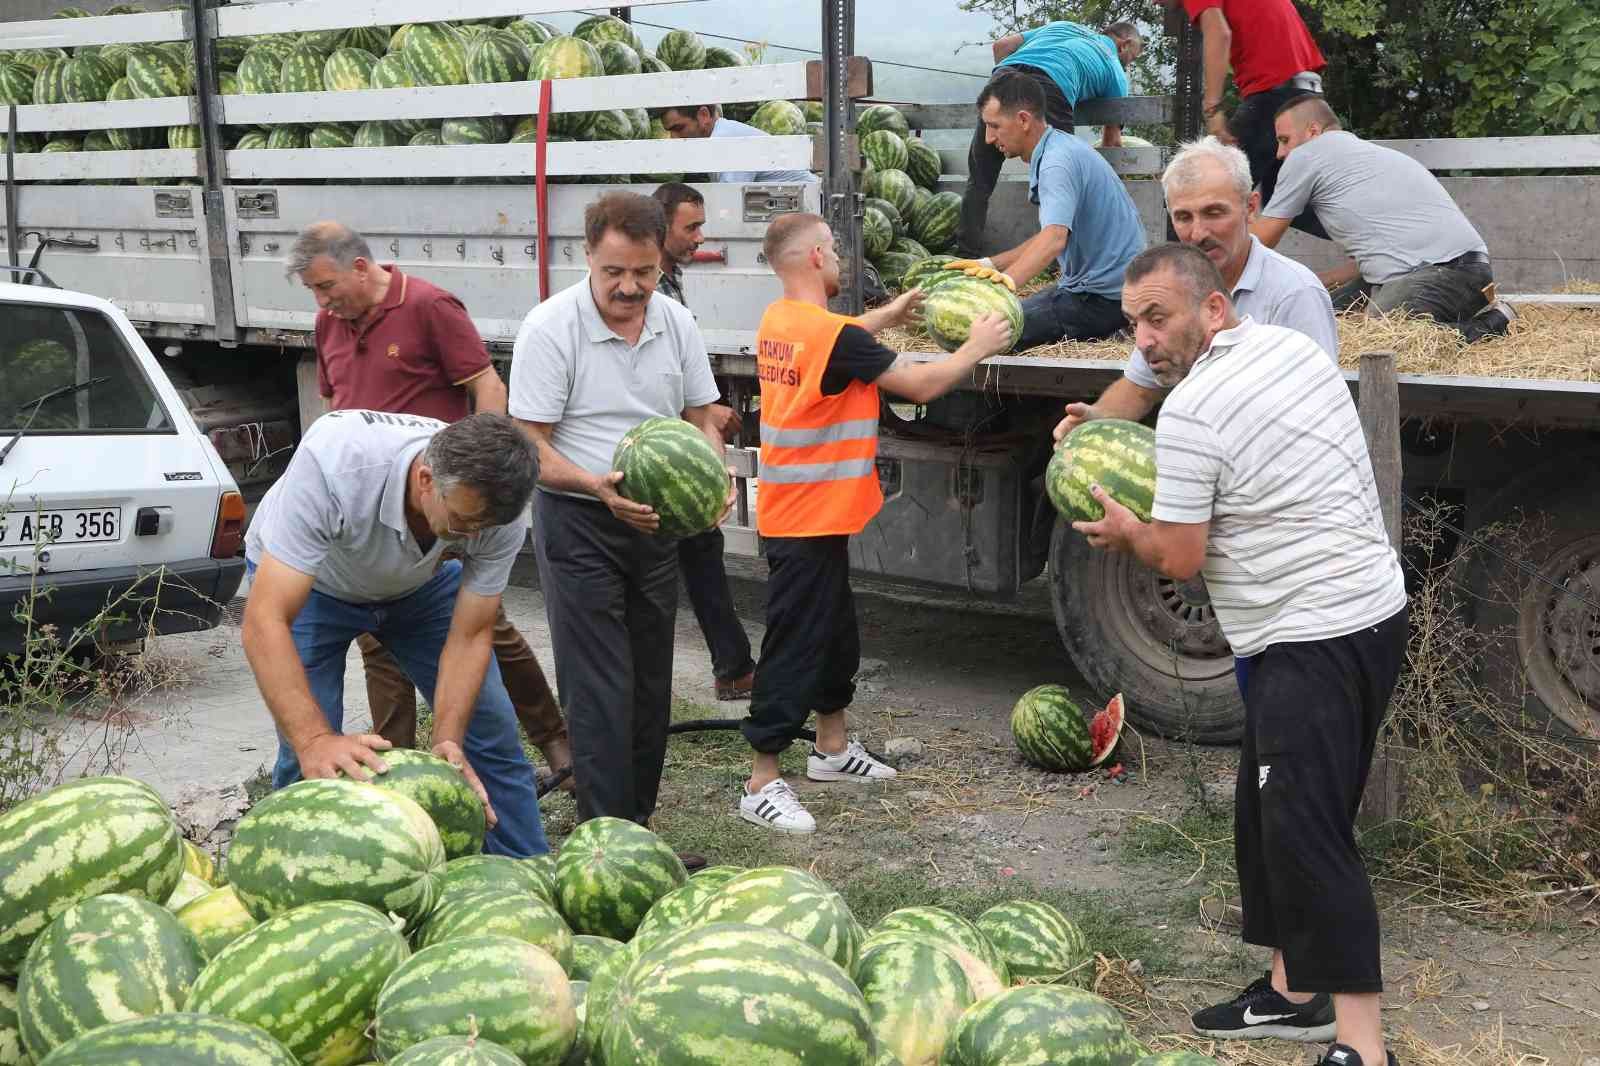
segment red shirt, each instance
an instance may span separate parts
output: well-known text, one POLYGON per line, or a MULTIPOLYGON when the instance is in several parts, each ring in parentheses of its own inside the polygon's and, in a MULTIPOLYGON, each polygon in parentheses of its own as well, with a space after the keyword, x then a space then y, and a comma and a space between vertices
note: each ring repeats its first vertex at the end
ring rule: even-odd
POLYGON ((357 324, 322 310, 315 323, 320 392, 337 409, 353 408, 426 416, 449 422, 459 421, 471 412, 465 383, 492 369, 488 352, 461 302, 448 292, 387 265, 391 278, 385 300, 357 324))
POLYGON ((1203 11, 1216 8, 1221 10, 1231 29, 1230 63, 1239 95, 1244 97, 1271 90, 1301 72, 1321 72, 1326 62, 1291 0, 1183 0, 1188 15, 1197 25, 1203 11))

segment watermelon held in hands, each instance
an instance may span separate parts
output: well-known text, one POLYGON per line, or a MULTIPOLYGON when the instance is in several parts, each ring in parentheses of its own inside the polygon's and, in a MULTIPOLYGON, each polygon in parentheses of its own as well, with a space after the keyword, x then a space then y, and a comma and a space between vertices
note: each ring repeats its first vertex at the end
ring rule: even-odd
POLYGON ((964 276, 944 269, 945 264, 954 261, 955 257, 948 255, 933 255, 925 258, 907 270, 902 279, 903 288, 920 288, 925 292, 931 292, 936 285, 964 276))
POLYGON ((101 1027, 58 1047, 35 1066, 166 1066, 219 1063, 249 1064, 253 1066, 300 1066, 299 1062, 288 1050, 260 1028, 217 1016, 192 1013, 169 1013, 101 1027))
POLYGON ((1105 763, 1116 748, 1124 722, 1122 694, 1115 695, 1105 708, 1091 712, 1079 707, 1065 687, 1058 685, 1042 685, 1028 691, 1018 700, 1011 717, 1011 729, 1018 749, 1028 762, 1047 770, 1075 773, 1095 768, 1105 763))
POLYGON ((1096 419, 1079 424, 1057 447, 1046 469, 1045 484, 1051 502, 1064 520, 1096 522, 1104 517, 1104 506, 1090 494, 1090 486, 1097 483, 1115 500, 1131 511, 1142 523, 1151 521, 1156 484, 1155 433, 1149 426, 1123 419, 1096 419))
POLYGON ((955 276, 950 280, 938 282, 928 294, 923 306, 925 323, 928 334, 943 350, 954 352, 968 341, 972 322, 985 314, 999 313, 1011 327, 1010 342, 1003 350, 1008 352, 1021 336, 1023 321, 1022 304, 1009 289, 998 283, 946 270, 955 276))
POLYGON ((486 831, 486 811, 483 803, 462 772, 440 757, 427 752, 397 748, 384 752, 382 757, 388 768, 385 773, 372 775, 370 783, 406 796, 415 802, 428 814, 439 830, 447 860, 480 853, 486 831))
POLYGON ((1130 1066, 1143 1053, 1115 1006, 1091 992, 1059 986, 1035 986, 1013 989, 971 1007, 959 1020, 940 1058, 940 1066, 1008 1066, 1013 1063, 1047 1063, 1051 1066, 1130 1066))
MULTIPOLYGON (((678 539, 703 532, 716 525, 725 509, 730 485, 725 460, 698 429, 681 419, 657 417, 645 420, 623 436, 614 454, 612 469, 624 474, 616 490, 628 499, 650 506, 661 520, 657 534, 678 539)), ((643 917, 642 909, 634 920, 643 917)))

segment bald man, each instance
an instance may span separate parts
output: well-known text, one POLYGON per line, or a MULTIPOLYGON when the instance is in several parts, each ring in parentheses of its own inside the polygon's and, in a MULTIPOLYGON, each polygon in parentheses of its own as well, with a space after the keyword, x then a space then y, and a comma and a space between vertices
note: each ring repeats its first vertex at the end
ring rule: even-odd
POLYGON ((783 284, 784 297, 767 308, 757 334, 758 376, 761 392, 760 498, 756 518, 769 566, 766 630, 756 670, 750 713, 741 726, 756 755, 739 809, 742 819, 788 833, 813 833, 816 823, 779 772, 779 755, 794 741, 812 710, 818 714, 817 737, 807 762, 808 779, 865 783, 893 778, 895 772, 846 735, 846 709, 852 700, 861 647, 849 581, 848 537, 859 532, 883 505, 875 466, 880 388, 915 403, 929 403, 968 379, 979 362, 1010 347, 1010 329, 1001 315, 987 314, 974 321, 966 344, 935 362, 908 362, 876 340, 878 331, 915 320, 923 295, 914 289, 859 318, 833 314, 826 305, 840 291, 838 258, 831 229, 819 215, 790 212, 772 221, 764 242, 763 253, 783 284))

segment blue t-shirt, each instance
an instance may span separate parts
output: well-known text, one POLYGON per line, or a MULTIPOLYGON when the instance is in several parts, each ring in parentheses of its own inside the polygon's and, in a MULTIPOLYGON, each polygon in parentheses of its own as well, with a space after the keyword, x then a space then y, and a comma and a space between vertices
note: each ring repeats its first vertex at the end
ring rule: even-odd
POLYGON ((1057 21, 1024 32, 1022 45, 998 66, 1026 65, 1045 71, 1059 87, 1069 104, 1075 107, 1083 99, 1127 97, 1130 92, 1129 81, 1118 57, 1116 43, 1113 39, 1072 22, 1057 21))
POLYGON ((1100 153, 1079 138, 1047 126, 1044 135, 1034 149, 1030 163, 1030 200, 1039 206, 1039 227, 1059 225, 1070 229, 1068 245, 1058 260, 1061 274, 1059 287, 1070 292, 1086 292, 1120 299, 1126 265, 1146 247, 1146 236, 1136 208, 1122 180, 1100 153))

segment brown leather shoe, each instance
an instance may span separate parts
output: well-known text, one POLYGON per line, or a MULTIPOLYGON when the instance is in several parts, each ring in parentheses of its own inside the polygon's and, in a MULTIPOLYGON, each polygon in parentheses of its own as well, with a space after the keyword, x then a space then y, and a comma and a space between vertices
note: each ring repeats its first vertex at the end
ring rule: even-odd
POLYGON ((753 689, 754 670, 741 677, 725 681, 719 679, 715 681, 716 694, 719 701, 734 701, 750 699, 753 689))
POLYGON ((708 865, 707 859, 703 856, 694 853, 678 852, 677 855, 687 871, 691 874, 703 869, 708 865))

